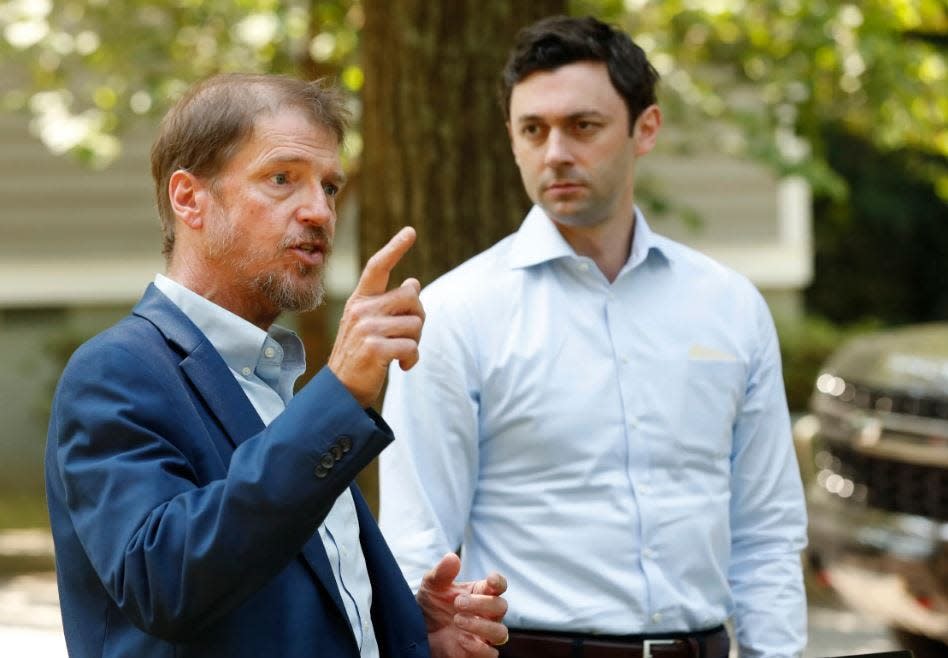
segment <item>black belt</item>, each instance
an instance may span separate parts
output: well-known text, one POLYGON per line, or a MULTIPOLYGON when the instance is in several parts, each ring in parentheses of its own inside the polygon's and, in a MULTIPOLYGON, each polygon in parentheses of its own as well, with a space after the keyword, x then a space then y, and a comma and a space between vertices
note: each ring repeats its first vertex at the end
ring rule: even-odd
POLYGON ((690 633, 671 633, 659 635, 610 636, 600 635, 582 635, 545 631, 530 631, 511 629, 509 640, 505 645, 498 647, 501 658, 727 658, 730 646, 728 634, 722 625, 709 630, 690 633))

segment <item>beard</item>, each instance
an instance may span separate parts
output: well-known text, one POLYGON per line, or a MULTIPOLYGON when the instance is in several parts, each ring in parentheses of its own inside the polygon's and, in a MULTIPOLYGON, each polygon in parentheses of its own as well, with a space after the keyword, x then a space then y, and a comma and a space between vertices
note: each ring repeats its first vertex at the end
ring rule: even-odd
POLYGON ((299 277, 287 272, 268 272, 262 273, 252 278, 249 284, 252 290, 261 294, 275 307, 282 311, 299 312, 314 310, 323 303, 325 296, 325 288, 323 282, 324 266, 312 267, 297 265, 299 277), (311 283, 307 280, 315 276, 315 282, 311 283))
POLYGON ((328 231, 321 226, 306 227, 300 234, 286 237, 282 240, 275 253, 269 255, 258 251, 250 252, 240 249, 238 233, 226 217, 221 216, 207 225, 206 255, 211 260, 228 262, 236 277, 241 277, 242 273, 257 271, 258 273, 243 281, 243 287, 250 298, 260 298, 273 308, 280 311, 301 312, 313 310, 322 304, 325 298, 325 287, 323 281, 325 264, 332 250, 332 238, 328 231), (264 269, 267 263, 272 263, 284 257, 285 251, 302 242, 318 243, 324 246, 324 263, 315 267, 298 262, 290 269, 264 269))

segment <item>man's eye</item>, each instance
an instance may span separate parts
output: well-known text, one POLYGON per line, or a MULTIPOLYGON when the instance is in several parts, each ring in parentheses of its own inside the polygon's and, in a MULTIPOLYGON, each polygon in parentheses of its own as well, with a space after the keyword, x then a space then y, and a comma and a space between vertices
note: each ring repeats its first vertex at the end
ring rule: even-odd
POLYGON ((330 183, 326 183, 323 187, 325 194, 329 197, 334 197, 339 193, 339 188, 337 185, 330 183))
POLYGON ((535 124, 525 124, 521 129, 521 133, 526 136, 534 136, 539 134, 540 130, 539 126, 535 124))
POLYGON ((589 132, 593 130, 597 127, 596 123, 589 121, 582 120, 577 122, 576 125, 577 130, 581 132, 589 132))
POLYGON ((278 173, 271 176, 271 180, 278 185, 286 185, 289 181, 289 176, 285 173, 278 173))

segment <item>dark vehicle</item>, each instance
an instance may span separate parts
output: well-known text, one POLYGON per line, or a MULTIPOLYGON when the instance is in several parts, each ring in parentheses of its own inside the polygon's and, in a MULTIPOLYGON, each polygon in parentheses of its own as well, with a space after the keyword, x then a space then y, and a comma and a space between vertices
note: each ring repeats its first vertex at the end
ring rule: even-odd
POLYGON ((828 360, 818 378, 810 405, 811 412, 794 425, 798 440, 809 446, 814 469, 807 492, 810 518, 810 562, 822 582, 828 583, 849 607, 884 621, 916 656, 948 656, 948 324, 930 324, 859 337, 845 344, 828 360))

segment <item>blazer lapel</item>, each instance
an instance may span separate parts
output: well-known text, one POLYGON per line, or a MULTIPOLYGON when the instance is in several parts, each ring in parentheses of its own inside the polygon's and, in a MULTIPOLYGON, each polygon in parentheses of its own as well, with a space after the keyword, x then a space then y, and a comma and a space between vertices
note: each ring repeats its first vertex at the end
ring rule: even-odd
MULTIPOLYGON (((168 341, 177 347, 184 356, 179 366, 224 429, 234 447, 264 430, 265 426, 221 356, 189 318, 155 286, 151 283, 132 313, 147 319, 159 329, 168 341)), ((348 617, 324 546, 318 532, 301 549, 301 558, 329 594, 348 626, 348 617)))
POLYGON ((377 525, 368 506, 356 487, 352 487, 360 526, 360 539, 373 592, 372 619, 382 656, 416 656, 420 658, 429 658, 429 649, 426 625, 420 609, 377 525))
MULTIPOLYGON (((371 615, 375 624, 379 609, 384 610, 387 604, 391 603, 396 599, 388 587, 388 583, 377 578, 380 565, 376 554, 381 543, 382 551, 388 555, 389 562, 386 566, 389 576, 393 575, 408 595, 408 606, 415 607, 414 599, 385 544, 377 525, 358 488, 353 483, 348 488, 354 500, 358 519, 360 540, 373 592, 373 601, 371 615)), ((348 622, 348 615, 339 591, 323 542, 317 531, 301 552, 304 559, 330 594, 343 618, 348 622)), ((391 644, 390 629, 376 627, 376 636, 383 656, 387 654, 382 644, 391 644)), ((423 630, 422 637, 426 637, 423 630)))
POLYGON ((212 412, 221 423, 235 447, 265 429, 263 422, 219 354, 205 338, 181 363, 180 366, 212 412))
POLYGON ((220 423, 234 447, 263 430, 265 426, 220 355, 203 334, 174 303, 169 300, 154 284, 150 284, 141 300, 132 312, 148 320, 157 327, 169 342, 177 347, 184 357, 180 363, 183 372, 220 423))
MULTIPOLYGON (((331 597, 342 617, 349 627, 349 618, 322 540, 318 530, 304 546, 301 553, 304 563, 309 567, 331 597)), ((353 639, 355 640, 354 630, 353 639)))

